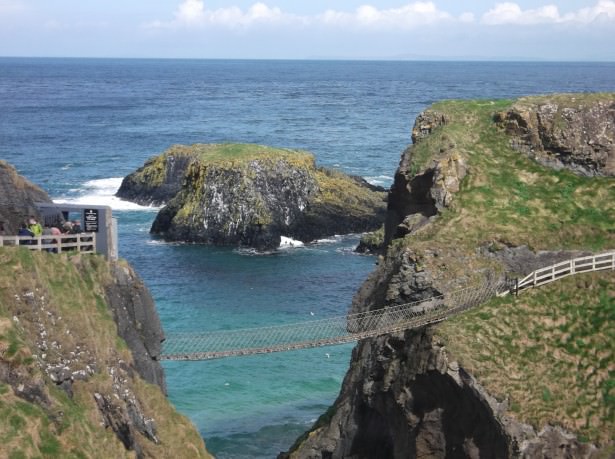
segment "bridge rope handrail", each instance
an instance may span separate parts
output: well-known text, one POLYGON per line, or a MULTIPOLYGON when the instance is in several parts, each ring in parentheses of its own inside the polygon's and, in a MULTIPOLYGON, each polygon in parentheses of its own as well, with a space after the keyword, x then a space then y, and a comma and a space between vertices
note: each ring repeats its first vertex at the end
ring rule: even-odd
POLYGON ((299 322, 258 327, 200 332, 169 332, 163 346, 162 360, 204 360, 231 356, 248 355, 300 349, 351 342, 388 333, 392 333, 435 323, 482 303, 494 296, 518 292, 522 289, 546 284, 572 274, 615 268, 615 250, 597 255, 572 259, 539 269, 529 274, 523 279, 513 283, 499 280, 487 280, 481 283, 409 303, 389 305, 367 311, 299 322))
POLYGON ((385 333, 412 328, 442 320, 454 311, 466 309, 494 295, 502 285, 500 281, 491 281, 483 284, 467 287, 440 295, 413 302, 384 307, 374 310, 307 321, 269 326, 205 332, 190 332, 168 333, 161 358, 167 360, 199 360, 224 356, 274 352, 280 350, 298 349, 353 341, 385 333), (210 351, 196 351, 211 348, 217 349, 210 351))

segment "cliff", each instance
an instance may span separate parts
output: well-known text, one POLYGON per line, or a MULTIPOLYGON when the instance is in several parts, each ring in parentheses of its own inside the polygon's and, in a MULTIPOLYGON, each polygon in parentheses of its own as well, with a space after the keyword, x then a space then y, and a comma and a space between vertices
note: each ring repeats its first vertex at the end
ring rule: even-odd
MULTIPOLYGON (((210 457, 199 434, 190 422, 176 412, 166 399, 164 375, 158 359, 164 337, 152 298, 136 273, 125 261, 110 262, 97 255, 75 255, 34 252, 18 247, 0 247, 0 410, 6 422, 0 423, 0 435, 3 440, 0 457, 210 457)), ((5 167, 10 173, 3 176, 0 184, 14 200, 3 204, 0 210, 8 215, 19 208, 32 212, 31 203, 38 202, 41 192, 15 173, 11 167, 5 167)))
POLYGON ((496 115, 496 122, 502 126, 511 138, 511 146, 542 164, 559 169, 566 168, 584 176, 615 176, 615 141, 613 137, 615 126, 615 101, 607 95, 599 94, 591 96, 560 96, 525 98, 518 101, 508 110, 496 115))
POLYGON ((208 457, 202 439, 189 421, 177 413, 167 401, 163 392, 155 383, 162 385, 164 380, 157 362, 147 362, 150 356, 142 356, 141 364, 132 356, 149 341, 144 338, 132 351, 119 334, 161 335, 156 323, 148 332, 149 323, 139 321, 139 317, 130 318, 119 327, 113 317, 122 314, 110 307, 109 294, 129 310, 134 307, 141 285, 126 263, 112 264, 97 256, 67 256, 16 248, 0 248, 0 407, 7 422, 0 423, 0 433, 3 439, 2 451, 21 457, 167 457, 208 457), (123 289, 134 289, 127 296, 123 289), (115 276, 118 270, 123 272, 119 279, 115 276))
MULTIPOLYGON (((436 325, 361 341, 353 352, 351 364, 336 402, 306 435, 299 440, 287 456, 295 458, 520 457, 607 457, 615 451, 613 380, 615 284, 612 273, 575 276, 521 295, 494 299, 470 311, 436 325)), ((532 158, 518 148, 517 134, 503 120, 522 103, 533 120, 545 104, 582 107, 589 113, 603 113, 596 120, 603 128, 593 131, 588 124, 583 132, 596 132, 584 141, 588 145, 612 145, 615 134, 610 111, 595 107, 612 107, 615 95, 562 95, 513 101, 452 101, 436 104, 418 117, 413 130, 413 145, 403 153, 389 197, 385 229, 386 253, 353 299, 352 313, 414 301, 509 275, 522 275, 559 260, 615 247, 615 181, 611 178, 581 176, 578 164, 589 170, 586 150, 574 148, 556 163, 532 158)), ((557 136, 569 139, 579 127, 572 123, 557 136)))
POLYGON ((225 144, 221 145, 197 145, 190 146, 174 146, 162 154, 147 161, 144 166, 124 179, 117 196, 144 204, 167 204, 156 217, 151 229, 152 233, 162 235, 165 239, 223 245, 238 245, 266 249, 278 248, 282 235, 307 242, 330 235, 370 231, 379 227, 384 220, 385 211, 384 192, 355 177, 350 177, 338 172, 316 167, 313 156, 309 153, 252 145, 225 144))
POLYGON ((35 204, 39 202, 52 202, 47 193, 18 174, 13 166, 0 159, 0 220, 3 224, 6 234, 16 234, 21 224, 32 215, 38 218, 40 217, 39 212, 35 204))

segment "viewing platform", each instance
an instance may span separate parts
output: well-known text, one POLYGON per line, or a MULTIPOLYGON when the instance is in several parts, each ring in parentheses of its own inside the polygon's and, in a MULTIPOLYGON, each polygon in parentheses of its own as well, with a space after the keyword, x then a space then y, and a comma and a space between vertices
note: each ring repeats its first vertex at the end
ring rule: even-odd
POLYGON ((87 253, 96 253, 96 233, 90 233, 67 234, 55 235, 25 236, 0 236, 0 247, 7 246, 18 246, 37 251, 46 251, 56 253, 72 252, 87 253))
POLYGON ((46 229, 56 227, 59 231, 67 222, 78 221, 78 230, 65 229, 61 234, 13 235, 0 234, 0 247, 21 247, 36 251, 45 251, 53 253, 98 253, 110 260, 116 260, 118 256, 118 240, 117 221, 112 215, 112 210, 110 206, 45 202, 35 204, 38 211, 34 215, 46 229))

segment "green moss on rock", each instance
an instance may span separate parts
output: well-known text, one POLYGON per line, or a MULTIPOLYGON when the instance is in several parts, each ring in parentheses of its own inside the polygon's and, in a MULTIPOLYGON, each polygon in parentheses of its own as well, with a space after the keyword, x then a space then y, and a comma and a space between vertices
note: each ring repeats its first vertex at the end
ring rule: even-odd
POLYGON ((190 146, 175 145, 158 157, 150 160, 140 169, 125 179, 119 194, 142 203, 155 196, 167 195, 167 206, 161 210, 152 227, 152 232, 168 239, 223 245, 242 245, 265 249, 278 247, 282 235, 306 242, 329 235, 374 230, 383 223, 385 210, 384 193, 360 180, 335 171, 316 167, 313 155, 309 152, 247 144, 197 144, 190 146), (168 180, 162 184, 156 179, 164 175, 168 180), (179 173, 177 163, 183 164, 179 173), (161 172, 161 164, 167 169, 161 172))
POLYGON ((114 282, 114 268, 101 257, 33 252, 23 248, 0 248, 0 416, 8 422, 0 422, 0 455, 16 452, 24 457, 75 457, 107 458, 134 457, 137 450, 144 457, 209 457, 202 440, 193 425, 174 410, 159 387, 145 382, 135 373, 132 353, 118 335, 118 327, 106 302, 107 287, 114 282), (155 426, 150 432, 142 426, 155 426))

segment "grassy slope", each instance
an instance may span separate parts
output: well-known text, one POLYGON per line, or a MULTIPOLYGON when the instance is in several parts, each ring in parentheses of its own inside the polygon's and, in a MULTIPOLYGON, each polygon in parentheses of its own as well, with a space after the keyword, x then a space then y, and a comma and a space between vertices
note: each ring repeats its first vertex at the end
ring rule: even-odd
MULTIPOLYGON (((549 421, 581 433, 582 438, 603 443, 612 440, 615 429, 615 325, 615 277, 612 272, 573 277, 514 298, 498 299, 439 325, 438 330, 452 354, 474 373, 490 392, 502 398, 508 398, 512 413, 539 428, 549 421)), ((615 178, 582 178, 568 172, 546 169, 511 149, 508 138, 492 122, 493 113, 507 109, 514 101, 451 101, 437 104, 432 109, 448 114, 452 121, 415 147, 412 168, 418 170, 427 164, 440 145, 454 143, 456 150, 469 162, 470 170, 452 208, 427 229, 395 243, 393 251, 403 244, 419 252, 437 247, 441 255, 462 253, 471 256, 478 246, 489 246, 495 251, 504 244, 516 246, 525 244, 536 250, 585 249, 596 251, 615 248, 615 178)), ((482 267, 458 263, 452 254, 446 261, 446 276, 460 276, 465 272, 482 267)), ((576 104, 602 96, 576 96, 576 104)))
MULTIPOLYGON (((9 421, 0 423, 0 456, 13 458, 34 457, 82 458, 134 457, 134 453, 126 451, 111 430, 101 427, 102 419, 93 397, 94 392, 111 393, 111 380, 105 362, 114 362, 119 358, 129 362, 132 357, 124 342, 117 336, 115 323, 105 304, 102 283, 110 277, 107 263, 98 256, 75 257, 71 259, 65 255, 31 252, 24 249, 0 248, 0 360, 5 361, 25 381, 45 383, 44 391, 51 402, 48 406, 28 402, 15 396, 10 386, 0 383, 0 416, 9 421), (58 342, 64 355, 77 344, 93 353, 98 368, 96 373, 86 381, 78 381, 73 384, 74 396, 71 400, 41 372, 36 355, 39 351, 35 342, 40 321, 53 320, 45 324, 48 340, 58 342), (40 299, 35 303, 28 303, 33 298, 40 299)), ((193 426, 173 409, 159 389, 136 378, 130 384, 132 390, 137 396, 146 415, 155 419, 161 443, 157 445, 146 441, 145 452, 156 457, 205 457, 202 440, 193 426)), ((51 347, 46 353, 51 356, 56 351, 51 347)))

